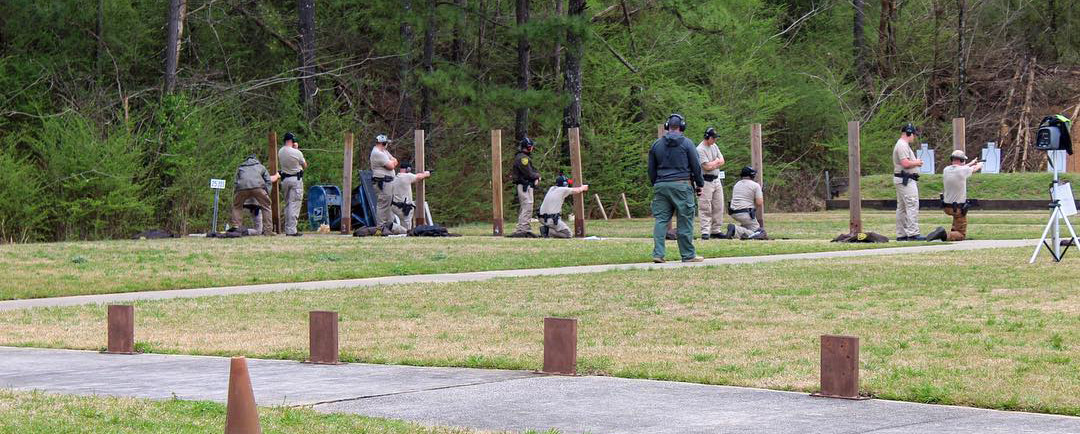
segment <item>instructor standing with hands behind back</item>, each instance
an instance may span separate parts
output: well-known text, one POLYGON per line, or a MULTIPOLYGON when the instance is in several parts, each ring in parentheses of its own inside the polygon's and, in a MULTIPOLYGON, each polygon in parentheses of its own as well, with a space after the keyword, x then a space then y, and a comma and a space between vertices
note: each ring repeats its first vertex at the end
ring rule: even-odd
POLYGON ((303 234, 298 231, 298 218, 302 203, 304 187, 302 179, 304 171, 308 166, 303 154, 298 148, 298 143, 295 136, 291 131, 284 135, 284 145, 278 150, 279 173, 281 177, 281 184, 286 202, 284 224, 284 231, 287 236, 300 236, 303 234))
POLYGON ((671 114, 665 124, 666 134, 651 145, 648 157, 648 170, 649 180, 653 187, 652 213, 655 219, 654 230, 654 249, 652 255, 653 262, 660 263, 665 262, 665 240, 668 226, 673 214, 677 215, 677 241, 682 262, 701 262, 704 258, 697 256, 693 243, 693 221, 697 211, 695 196, 700 193, 705 183, 703 177, 696 147, 683 133, 688 125, 680 114, 671 114))

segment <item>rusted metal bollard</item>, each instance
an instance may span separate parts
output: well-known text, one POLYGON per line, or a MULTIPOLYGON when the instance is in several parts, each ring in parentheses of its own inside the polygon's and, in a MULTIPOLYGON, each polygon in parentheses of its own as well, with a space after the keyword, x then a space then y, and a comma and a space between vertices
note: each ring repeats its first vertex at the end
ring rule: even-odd
POLYGON ((577 349, 577 319, 553 318, 544 318, 544 344, 543 367, 542 372, 551 374, 576 375, 577 349))
POLYGON ((820 391, 811 395, 822 397, 850 399, 870 399, 859 395, 859 338, 853 336, 821 335, 821 344, 820 391))
POLYGON ((340 364, 339 353, 338 313, 327 311, 310 311, 309 316, 309 363, 320 364, 340 364))
POLYGON ((109 305, 107 309, 107 349, 104 353, 113 354, 136 354, 134 347, 134 310, 132 305, 109 305))

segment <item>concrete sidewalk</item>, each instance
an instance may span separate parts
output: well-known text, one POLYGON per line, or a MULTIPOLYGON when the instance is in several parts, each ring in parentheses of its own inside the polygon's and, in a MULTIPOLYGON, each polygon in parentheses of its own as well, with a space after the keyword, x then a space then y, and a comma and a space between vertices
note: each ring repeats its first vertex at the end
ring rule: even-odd
POLYGON ((420 283, 444 283, 489 280, 499 278, 598 273, 615 270, 657 269, 774 262, 792 260, 823 259, 972 250, 1019 247, 1034 247, 1038 240, 977 240, 943 244, 856 250, 772 255, 714 258, 698 263, 671 262, 662 264, 644 263, 579 266, 551 268, 508 270, 418 275, 393 276, 357 279, 265 284, 207 288, 136 292, 0 301, 0 311, 38 307, 65 306, 87 304, 101 304, 134 301, 287 291, 292 290, 314 290, 354 288, 382 285, 420 283))
MULTIPOLYGON (((814 398, 802 393, 684 383, 602 377, 546 376, 530 372, 353 364, 334 366, 310 365, 296 362, 248 359, 256 398, 261 406, 308 405, 320 411, 402 419, 432 425, 465 427, 489 430, 557 429, 564 433, 935 433, 1080 433, 1080 418, 875 400, 855 401, 814 398)), ((61 393, 112 395, 162 399, 172 397, 223 402, 227 396, 228 358, 160 355, 109 355, 83 351, 31 349, 0 347, 0 387, 61 393)))

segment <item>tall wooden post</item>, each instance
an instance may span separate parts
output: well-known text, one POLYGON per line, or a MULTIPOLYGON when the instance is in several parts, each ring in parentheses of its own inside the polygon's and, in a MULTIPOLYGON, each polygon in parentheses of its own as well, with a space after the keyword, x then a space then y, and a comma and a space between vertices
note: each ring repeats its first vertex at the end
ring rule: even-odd
MULTIPOLYGON (((762 139, 761 124, 751 124, 751 150, 752 166, 757 172, 755 177, 755 181, 764 188, 763 177, 763 160, 762 139)), ((758 222, 764 227, 764 205, 762 208, 756 210, 757 218, 758 222)))
POLYGON ((965 118, 955 118, 952 120, 953 132, 953 149, 956 150, 966 151, 966 135, 965 118))
POLYGON ((354 136, 352 132, 344 132, 344 147, 342 191, 341 221, 340 225, 342 234, 351 234, 351 216, 353 160, 353 156, 354 136))
POLYGON ((665 135, 666 131, 663 124, 658 124, 657 135, 657 139, 661 138, 665 135))
POLYGON ((850 212, 849 233, 854 234, 862 232, 861 211, 861 174, 860 123, 856 121, 848 122, 849 167, 849 208, 850 212))
MULTIPOLYGON (((578 186, 585 184, 582 174, 582 168, 580 146, 580 137, 579 128, 575 127, 569 129, 568 133, 570 145, 570 153, 572 170, 572 174, 578 186)), ((584 197, 584 193, 578 193, 574 195, 575 231, 575 236, 581 238, 585 237, 585 226, 584 197)))
MULTIPOLYGON (((416 192, 414 221, 417 226, 429 224, 426 218, 426 197, 425 180, 419 180, 416 185, 416 192)), ((414 136, 415 140, 414 173, 423 173, 425 170, 425 130, 415 130, 414 136)))
MULTIPOLYGON (((278 233, 282 233, 280 214, 280 194, 279 187, 280 181, 272 183, 272 187, 270 193, 272 221, 272 231, 278 233)), ((272 174, 278 173, 277 144, 278 144, 276 132, 270 131, 268 138, 268 171, 272 174)))
POLYGON ((501 130, 491 130, 491 137, 492 155, 491 159, 492 165, 492 193, 493 215, 493 236, 504 236, 503 199, 503 183, 501 130))

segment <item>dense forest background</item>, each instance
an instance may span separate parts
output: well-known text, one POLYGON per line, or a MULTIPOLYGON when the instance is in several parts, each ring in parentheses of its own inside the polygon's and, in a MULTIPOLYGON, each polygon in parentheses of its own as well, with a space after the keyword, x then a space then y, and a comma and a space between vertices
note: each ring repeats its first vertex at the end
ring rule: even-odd
POLYGON ((1080 99, 1080 4, 1063 0, 304 0, 6 0, 0 4, 0 238, 7 242, 124 237, 151 226, 192 233, 209 227, 212 192, 207 187, 209 177, 231 179, 237 164, 251 152, 266 159, 268 131, 295 131, 311 165, 305 184, 341 184, 343 131, 357 133, 356 168, 365 168, 374 135, 385 132, 397 140, 393 151, 402 161, 411 159, 413 129, 427 130, 427 166, 439 169, 426 189, 437 221, 447 224, 490 217, 490 129, 503 129, 507 169, 516 138, 526 133, 538 141, 536 159, 547 180, 569 165, 565 127, 581 126, 585 180, 609 202, 625 191, 636 215, 647 214, 646 152, 659 124, 671 111, 685 114, 693 140, 709 125, 719 129, 729 172, 749 163, 749 124, 763 123, 767 195, 772 209, 812 209, 820 206, 823 171, 846 172, 846 120, 862 120, 864 173, 886 172, 898 126, 910 120, 926 128, 923 140, 942 150, 951 148, 950 119, 967 117, 969 153, 994 140, 1003 148, 1005 170, 1038 170, 1042 161, 1027 152, 1033 127, 1047 113, 1075 116, 1080 99))

